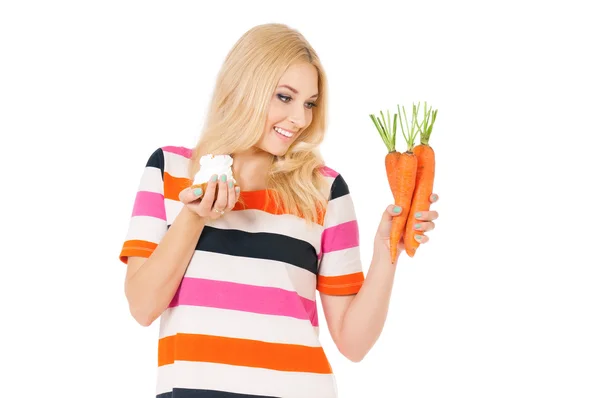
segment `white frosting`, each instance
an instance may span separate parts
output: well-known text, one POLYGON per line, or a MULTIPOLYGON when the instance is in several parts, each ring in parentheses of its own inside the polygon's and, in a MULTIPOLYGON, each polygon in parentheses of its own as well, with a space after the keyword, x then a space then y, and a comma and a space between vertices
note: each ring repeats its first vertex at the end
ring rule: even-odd
POLYGON ((220 177, 224 173, 227 177, 227 181, 231 180, 235 181, 232 174, 232 170, 233 158, 229 155, 216 155, 208 154, 200 158, 200 168, 194 178, 194 184, 201 184, 209 181, 212 175, 217 175, 220 177))

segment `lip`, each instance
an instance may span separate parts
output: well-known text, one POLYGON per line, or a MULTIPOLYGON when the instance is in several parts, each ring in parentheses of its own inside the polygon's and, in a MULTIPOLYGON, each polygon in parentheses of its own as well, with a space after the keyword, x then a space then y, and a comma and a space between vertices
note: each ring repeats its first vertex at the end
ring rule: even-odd
POLYGON ((285 141, 288 141, 293 139, 296 133, 286 129, 282 128, 278 126, 274 126, 273 128, 273 132, 281 139, 285 141), (275 128, 279 128, 284 130, 293 135, 290 137, 285 136, 275 131, 275 128))
POLYGON ((276 126, 278 125, 274 126, 274 128, 279 128, 288 132, 293 135, 294 135, 298 132, 291 130, 287 129, 280 126, 276 126))

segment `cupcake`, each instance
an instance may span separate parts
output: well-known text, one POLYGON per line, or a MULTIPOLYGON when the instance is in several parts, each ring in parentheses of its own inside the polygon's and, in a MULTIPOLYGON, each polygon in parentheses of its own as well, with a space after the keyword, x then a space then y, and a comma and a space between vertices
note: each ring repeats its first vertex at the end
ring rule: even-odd
MULTIPOLYGON (((218 155, 208 154, 201 157, 200 162, 200 168, 195 177, 191 189, 200 188, 206 193, 206 187, 211 177, 216 174, 220 177, 224 173, 227 177, 227 181, 233 180, 234 185, 236 181, 233 177, 232 169, 233 159, 230 155, 218 155)), ((217 187, 217 193, 218 191, 218 185, 217 187)))

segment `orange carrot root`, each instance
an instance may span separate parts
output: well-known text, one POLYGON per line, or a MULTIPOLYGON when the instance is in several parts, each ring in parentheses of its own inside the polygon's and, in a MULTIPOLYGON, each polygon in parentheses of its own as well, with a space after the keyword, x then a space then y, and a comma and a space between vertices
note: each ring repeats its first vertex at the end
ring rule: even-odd
POLYGON ((423 236, 423 232, 414 230, 415 225, 422 222, 415 218, 416 213, 429 211, 431 203, 430 198, 432 194, 435 176, 435 154, 433 148, 429 145, 429 141, 433 126, 437 116, 437 110, 433 111, 427 109, 427 103, 425 102, 423 121, 419 128, 420 134, 420 144, 414 148, 414 152, 417 158, 418 165, 415 186, 408 221, 406 224, 404 241, 406 254, 412 258, 420 244, 415 236, 423 236))
POLYGON ((412 153, 405 152, 396 157, 398 160, 394 170, 387 170, 388 178, 393 181, 390 185, 396 206, 400 206, 403 210, 401 214, 393 218, 390 239, 390 254, 393 263, 397 256, 398 245, 403 235, 408 216, 408 209, 410 209, 412 198, 414 192, 417 170, 417 157, 412 153))
POLYGON ((418 231, 414 229, 415 225, 420 222, 414 217, 416 213, 430 210, 430 198, 432 194, 435 174, 435 154, 432 148, 427 145, 419 145, 415 147, 414 152, 418 162, 415 186, 410 211, 406 225, 404 242, 406 252, 409 257, 413 257, 420 244, 416 238, 415 240, 416 235, 423 235, 423 231, 418 231))

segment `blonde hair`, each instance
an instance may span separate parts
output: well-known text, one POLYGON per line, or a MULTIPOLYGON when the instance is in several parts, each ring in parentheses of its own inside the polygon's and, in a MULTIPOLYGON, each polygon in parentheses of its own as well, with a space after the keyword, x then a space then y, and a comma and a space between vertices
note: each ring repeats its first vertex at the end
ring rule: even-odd
POLYGON ((200 138, 192 154, 190 165, 191 179, 199 169, 199 158, 206 154, 232 154, 250 149, 258 143, 263 134, 271 99, 281 77, 290 65, 305 62, 314 66, 318 74, 318 89, 319 95, 311 123, 290 147, 285 156, 273 157, 266 188, 276 192, 277 205, 282 207, 287 212, 314 222, 321 221, 329 194, 325 178, 320 171, 323 161, 318 149, 323 140, 326 128, 327 82, 324 71, 317 54, 301 33, 282 24, 267 24, 254 27, 244 34, 231 49, 222 66, 216 81, 214 93, 200 138))

